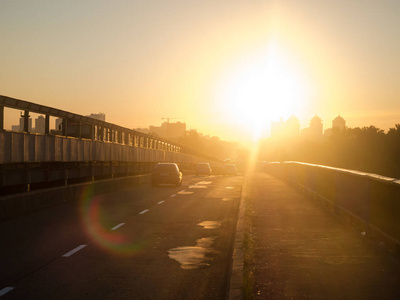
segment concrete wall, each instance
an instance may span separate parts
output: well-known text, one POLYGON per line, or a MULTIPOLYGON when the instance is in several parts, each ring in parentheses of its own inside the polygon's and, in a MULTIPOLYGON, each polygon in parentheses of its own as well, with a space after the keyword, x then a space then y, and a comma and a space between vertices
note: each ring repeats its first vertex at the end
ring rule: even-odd
POLYGON ((295 162, 282 162, 265 164, 265 171, 282 178, 290 181, 315 198, 321 201, 332 210, 348 219, 351 223, 359 228, 364 234, 369 235, 384 243, 389 250, 400 255, 400 180, 363 172, 295 162))

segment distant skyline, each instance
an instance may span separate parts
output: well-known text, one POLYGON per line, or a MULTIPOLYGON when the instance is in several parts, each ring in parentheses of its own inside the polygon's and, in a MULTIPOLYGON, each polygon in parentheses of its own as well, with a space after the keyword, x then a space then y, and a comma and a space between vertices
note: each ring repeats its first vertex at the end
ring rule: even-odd
MULTIPOLYGON (((333 127, 353 128, 360 127, 378 126, 371 124, 364 126, 347 126, 347 120, 339 114, 327 122, 324 122, 316 113, 308 122, 305 126, 299 125, 303 123, 294 114, 288 118, 281 118, 280 120, 271 122, 270 127, 271 131, 260 138, 271 137, 279 137, 280 134, 287 137, 287 132, 283 132, 289 128, 290 136, 294 137, 295 135, 300 136, 307 130, 312 127, 311 123, 317 119, 317 123, 321 122, 321 127, 320 131, 321 135, 330 134, 333 127), (334 121, 336 121, 336 125, 334 125, 334 121)), ((131 129, 146 133, 155 133, 165 138, 169 138, 163 131, 167 130, 165 126, 168 123, 172 125, 173 131, 172 135, 182 136, 184 132, 195 131, 202 135, 209 136, 214 136, 203 132, 199 132, 197 128, 186 128, 186 122, 163 120, 160 124, 152 124, 148 126, 131 128, 131 129), (178 134, 176 133, 176 129, 181 132, 178 134)), ((44 133, 44 118, 42 115, 34 113, 30 113, 29 123, 30 132, 44 133), (41 128, 38 131, 37 126, 38 122, 41 128), (31 127, 34 120, 35 122, 35 127, 31 127)), ((19 116, 14 120, 18 120, 19 124, 12 124, 6 128, 15 131, 23 131, 23 117, 15 114, 14 117, 19 116)), ((106 115, 103 113, 93 113, 85 116, 105 121, 106 115)), ((51 117, 55 124, 50 124, 50 129, 57 129, 62 121, 62 118, 51 117)), ((389 128, 395 128, 395 123, 393 126, 389 126, 389 128)), ((14 110, 16 113, 21 111, 14 110)))
MULTIPOLYGON (((324 128, 329 128, 333 118, 340 114, 345 118, 348 127, 362 127, 372 125, 387 130, 400 121, 400 1, 393 0, 371 1, 366 0, 242 1, 237 0, 171 1, 131 1, 123 0, 63 1, 41 0, 37 1, 1 0, 0 5, 0 94, 65 110, 84 115, 101 111, 107 115, 107 121, 130 128, 144 127, 161 124, 163 118, 176 118, 205 134, 218 136, 225 140, 249 140, 256 132, 259 136, 270 132, 270 122, 295 115, 299 120, 302 128, 307 127, 310 119, 316 114, 324 121, 324 128)), ((12 124, 6 118, 6 127, 12 124)))

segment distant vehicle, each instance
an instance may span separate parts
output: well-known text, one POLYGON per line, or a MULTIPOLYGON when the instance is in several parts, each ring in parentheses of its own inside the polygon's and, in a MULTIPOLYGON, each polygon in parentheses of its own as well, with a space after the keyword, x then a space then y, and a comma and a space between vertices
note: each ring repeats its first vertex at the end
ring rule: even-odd
POLYGON ((211 167, 210 167, 209 163, 198 163, 196 167, 196 175, 211 175, 212 171, 211 167))
POLYGON ((232 175, 236 176, 237 174, 237 169, 235 164, 226 164, 224 167, 224 169, 223 174, 226 175, 232 175))
POLYGON ((151 175, 151 182, 153 186, 156 186, 160 184, 174 184, 179 187, 182 183, 182 174, 179 169, 178 165, 175 163, 158 163, 154 168, 151 175))

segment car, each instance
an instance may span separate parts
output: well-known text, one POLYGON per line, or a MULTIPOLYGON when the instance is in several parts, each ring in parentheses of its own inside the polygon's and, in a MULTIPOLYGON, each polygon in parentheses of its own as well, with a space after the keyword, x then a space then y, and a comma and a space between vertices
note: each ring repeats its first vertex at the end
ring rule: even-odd
POLYGON ((179 169, 178 165, 175 163, 158 163, 154 168, 151 174, 151 180, 152 186, 157 186, 160 184, 173 184, 177 186, 183 185, 182 184, 182 174, 179 169))
POLYGON ((226 175, 232 175, 236 176, 237 174, 237 169, 235 164, 226 164, 225 166, 224 164, 224 169, 223 174, 226 175))
POLYGON ((209 163, 198 163, 196 167, 196 171, 195 172, 197 176, 200 175, 211 175, 212 171, 211 167, 210 167, 209 163))

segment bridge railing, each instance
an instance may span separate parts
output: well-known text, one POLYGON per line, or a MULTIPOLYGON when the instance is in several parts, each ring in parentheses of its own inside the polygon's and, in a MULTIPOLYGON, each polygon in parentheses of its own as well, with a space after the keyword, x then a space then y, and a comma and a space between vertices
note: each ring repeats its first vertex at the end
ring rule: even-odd
POLYGON ((363 172, 304 163, 296 162, 283 162, 279 163, 265 163, 265 171, 294 183, 306 192, 325 203, 331 209, 344 216, 353 224, 361 230, 362 234, 369 235, 384 243, 387 248, 391 251, 398 254, 400 253, 400 180, 363 172))
POLYGON ((35 187, 64 184, 75 182, 142 174, 148 174, 155 163, 160 162, 175 162, 187 167, 202 161, 210 162, 213 166, 223 164, 220 160, 175 142, 103 121, 26 101, 0 95, 0 195, 30 190, 35 187), (24 111, 22 132, 4 130, 4 111, 5 107, 24 111), (45 134, 29 132, 29 116, 31 112, 45 115, 45 134), (61 130, 50 130, 50 117, 62 118, 61 130))
POLYGON ((196 160, 204 160, 203 156, 182 152, 170 151, 163 149, 158 149, 121 144, 117 143, 67 137, 53 135, 35 134, 30 134, 19 132, 4 131, 0 133, 0 164, 39 162, 77 162, 100 161, 139 162, 173 161, 178 163, 185 162, 192 162, 196 160))
MULTIPOLYGON (((178 143, 165 139, 107 122, 54 108, 22 100, 0 95, 0 132, 5 132, 4 125, 4 109, 5 107, 24 111, 22 132, 29 135, 29 117, 31 112, 43 115, 45 116, 45 135, 51 135, 50 124, 50 116, 62 119, 61 125, 61 130, 54 130, 53 135, 98 141, 155 150, 162 150, 168 152, 188 154, 206 160, 214 162, 219 162, 219 160, 204 153, 202 153, 178 143)), ((13 135, 15 139, 34 139, 32 138, 13 135)), ((0 155, 0 163, 6 163, 9 161, 2 160, 0 155)), ((114 150, 119 147, 113 146, 114 150)), ((20 140, 19 144, 23 143, 20 140)), ((27 150, 32 150, 32 147, 27 150)), ((26 155, 24 159, 26 162, 26 155)))

